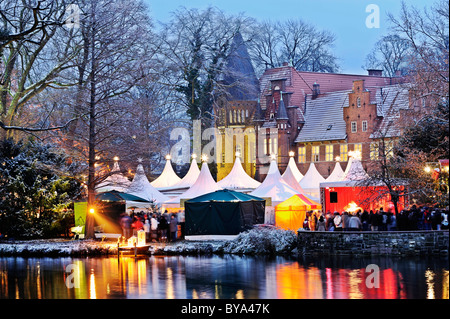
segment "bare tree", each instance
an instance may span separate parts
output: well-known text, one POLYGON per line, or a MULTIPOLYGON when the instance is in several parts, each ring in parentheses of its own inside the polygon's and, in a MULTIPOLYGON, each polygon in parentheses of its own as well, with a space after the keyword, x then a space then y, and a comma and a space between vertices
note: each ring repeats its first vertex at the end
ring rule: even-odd
POLYGON ((391 77, 397 76, 399 71, 403 75, 407 73, 408 65, 407 61, 410 59, 411 49, 409 41, 396 34, 393 34, 382 37, 379 41, 377 41, 372 52, 366 57, 365 69, 380 69, 384 71, 384 75, 391 77))
POLYGON ((37 1, 25 0, 20 2, 6 0, 0 2, 0 53, 1 57, 0 66, 0 127, 3 131, 1 135, 12 137, 16 131, 35 132, 63 128, 69 123, 54 127, 47 121, 49 114, 42 112, 35 112, 41 105, 34 99, 45 90, 63 88, 74 84, 60 77, 61 73, 73 69, 75 65, 74 60, 80 49, 76 40, 76 30, 64 27, 67 2, 62 0, 50 1, 45 0, 37 1), (34 114, 33 118, 25 116, 30 112, 30 108, 34 114))
POLYGON ((258 24, 255 28, 257 31, 253 38, 250 47, 250 51, 258 71, 260 74, 264 71, 260 67, 271 68, 281 66, 283 62, 288 62, 298 70, 304 71, 321 72, 337 72, 339 68, 336 58, 332 52, 332 48, 336 37, 330 32, 325 30, 319 30, 314 26, 299 19, 297 20, 288 20, 284 22, 277 22, 265 21, 258 24))

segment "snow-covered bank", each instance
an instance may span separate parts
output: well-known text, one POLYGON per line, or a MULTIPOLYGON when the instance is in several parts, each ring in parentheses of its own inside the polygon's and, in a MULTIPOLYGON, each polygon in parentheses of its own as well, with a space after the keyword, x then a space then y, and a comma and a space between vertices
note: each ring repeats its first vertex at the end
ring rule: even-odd
MULTIPOLYGON (((185 255, 208 254, 237 254, 260 255, 279 255, 290 254, 296 247, 297 239, 294 232, 277 229, 257 228, 240 234, 236 239, 229 240, 189 241, 185 240, 166 244, 156 243, 151 245, 148 254, 159 255, 185 255)), ((28 240, 26 241, 6 241, 0 242, 0 256, 84 256, 117 255, 117 245, 115 241, 74 240, 28 240)))

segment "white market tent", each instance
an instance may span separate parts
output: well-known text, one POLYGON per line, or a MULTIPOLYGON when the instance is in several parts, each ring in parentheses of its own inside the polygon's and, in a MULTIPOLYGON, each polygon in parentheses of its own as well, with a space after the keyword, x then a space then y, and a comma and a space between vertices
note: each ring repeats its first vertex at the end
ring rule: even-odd
POLYGON ((115 161, 113 167, 113 168, 110 173, 111 175, 109 176, 97 186, 95 190, 96 190, 97 193, 110 191, 114 190, 118 191, 123 192, 128 188, 131 183, 125 176, 121 173, 119 165, 117 161, 115 161))
MULTIPOLYGON (((296 190, 298 194, 305 194, 304 190, 303 189, 300 185, 293 171, 291 166, 288 165, 288 166, 282 176, 282 178, 288 185, 296 190)), ((291 159, 292 161, 292 156, 291 159)))
POLYGON ((181 178, 177 176, 172 167, 171 163, 170 156, 166 156, 166 163, 162 173, 161 174, 158 178, 151 182, 151 185, 156 188, 161 188, 168 187, 172 186, 181 181, 181 178))
POLYGON ((270 164, 268 173, 266 177, 259 187, 258 187, 253 191, 249 194, 258 197, 266 198, 270 197, 272 200, 272 207, 279 203, 285 200, 298 193, 296 189, 288 185, 283 179, 279 171, 276 161, 272 160, 270 164))
POLYGON ((314 198, 320 198, 320 183, 325 181, 325 179, 318 171, 314 163, 312 161, 309 168, 309 169, 300 182, 300 186, 302 187, 305 192, 305 194, 309 195, 314 198))
POLYGON ((362 165, 362 164, 358 155, 354 155, 356 156, 350 156, 350 158, 345 171, 341 179, 343 181, 356 181, 364 179, 366 179, 368 176, 362 165))
POLYGON ((247 190, 252 190, 256 188, 262 184, 248 175, 243 168, 238 154, 236 154, 235 162, 232 169, 228 175, 217 183, 218 186, 225 189, 240 190, 244 191, 247 190))
POLYGON ((206 194, 212 192, 222 189, 217 184, 213 178, 206 162, 203 162, 199 175, 197 179, 193 185, 186 191, 180 195, 172 198, 167 201, 163 203, 163 208, 177 208, 181 207, 180 202, 183 199, 189 199, 206 194))
POLYGON ((282 177, 284 177, 289 169, 291 169, 290 170, 298 182, 304 177, 302 173, 299 170, 297 166, 293 157, 294 156, 291 156, 289 161, 288 166, 286 170, 283 174, 282 177))
POLYGON ((332 173, 327 177, 325 181, 328 182, 333 182, 338 181, 342 179, 344 175, 344 172, 341 167, 340 162, 337 161, 334 168, 332 173))
POLYGON ((144 199, 160 204, 168 200, 169 198, 160 192, 154 187, 150 183, 148 180, 143 167, 142 164, 138 164, 134 178, 126 192, 133 195, 138 196, 144 199))
POLYGON ((198 165, 195 157, 194 156, 191 162, 190 167, 188 171, 184 177, 177 183, 171 186, 170 188, 175 189, 187 189, 191 187, 196 181, 198 179, 200 172, 200 168, 199 170, 198 165))
POLYGON ((287 184, 283 179, 278 168, 276 161, 272 160, 270 164, 268 173, 266 177, 259 187, 249 194, 251 195, 263 198, 270 198, 272 203, 270 205, 266 204, 265 213, 265 223, 270 224, 275 224, 275 206, 296 194, 298 194, 297 190, 287 184))

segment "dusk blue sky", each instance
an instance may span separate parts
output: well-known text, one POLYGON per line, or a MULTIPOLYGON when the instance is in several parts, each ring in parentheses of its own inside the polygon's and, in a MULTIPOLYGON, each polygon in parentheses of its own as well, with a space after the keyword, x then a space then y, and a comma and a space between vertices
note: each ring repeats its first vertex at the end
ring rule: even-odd
MULTIPOLYGON (((401 6, 401 0, 278 0, 272 1, 260 0, 144 0, 147 4, 154 22, 169 22, 172 12, 181 7, 204 9, 210 6, 216 7, 230 14, 244 13, 248 16, 261 21, 266 20, 281 21, 289 19, 300 18, 315 25, 317 28, 332 31, 336 37, 334 51, 339 60, 339 64, 341 68, 341 73, 366 74, 366 70, 361 69, 366 57, 378 39, 389 32, 389 24, 386 17, 388 12, 398 16, 401 6), (366 28, 366 18, 371 14, 366 11, 366 7, 371 4, 376 4, 380 10, 380 28, 366 28)), ((422 9, 426 6, 432 5, 435 1, 425 0, 408 0, 407 4, 422 9)))

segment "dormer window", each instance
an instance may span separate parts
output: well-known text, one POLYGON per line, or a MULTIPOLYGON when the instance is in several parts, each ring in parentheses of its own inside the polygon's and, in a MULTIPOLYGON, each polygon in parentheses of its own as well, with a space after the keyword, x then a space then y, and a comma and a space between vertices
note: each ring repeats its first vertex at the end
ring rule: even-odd
POLYGON ((327 130, 331 130, 333 125, 328 125, 327 130))

